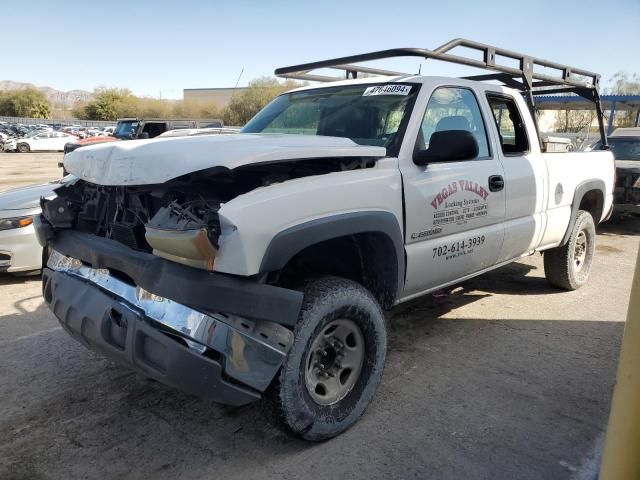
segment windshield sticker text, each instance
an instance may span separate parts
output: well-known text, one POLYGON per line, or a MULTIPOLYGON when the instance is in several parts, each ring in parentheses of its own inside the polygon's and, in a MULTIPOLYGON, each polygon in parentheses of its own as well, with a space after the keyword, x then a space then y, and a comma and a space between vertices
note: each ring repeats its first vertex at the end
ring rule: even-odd
POLYGON ((396 95, 405 96, 409 94, 411 90, 411 86, 407 85, 397 85, 391 84, 389 85, 385 85, 369 87, 364 90, 363 96, 388 95, 396 95))

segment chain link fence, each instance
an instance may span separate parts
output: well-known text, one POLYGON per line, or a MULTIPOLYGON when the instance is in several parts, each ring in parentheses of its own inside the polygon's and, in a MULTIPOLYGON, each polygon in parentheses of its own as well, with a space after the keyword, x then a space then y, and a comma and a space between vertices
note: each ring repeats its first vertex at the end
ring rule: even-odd
POLYGON ((36 118, 18 117, 0 116, 0 122, 27 124, 58 125, 64 126, 79 125, 85 127, 97 127, 112 126, 117 123, 114 121, 97 121, 89 120, 65 119, 67 120, 59 119, 48 119, 36 118))

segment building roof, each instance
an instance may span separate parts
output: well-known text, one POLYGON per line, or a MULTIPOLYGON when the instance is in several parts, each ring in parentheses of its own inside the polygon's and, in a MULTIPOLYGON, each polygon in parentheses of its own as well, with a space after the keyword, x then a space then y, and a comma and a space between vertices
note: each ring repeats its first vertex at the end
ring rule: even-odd
MULTIPOLYGON (((536 95, 535 99, 537 108, 543 110, 589 110, 593 109, 593 102, 582 97, 575 95, 555 96, 557 95, 536 95)), ((611 110, 614 105, 616 110, 640 110, 640 95, 604 95, 600 97, 603 110, 611 110)))

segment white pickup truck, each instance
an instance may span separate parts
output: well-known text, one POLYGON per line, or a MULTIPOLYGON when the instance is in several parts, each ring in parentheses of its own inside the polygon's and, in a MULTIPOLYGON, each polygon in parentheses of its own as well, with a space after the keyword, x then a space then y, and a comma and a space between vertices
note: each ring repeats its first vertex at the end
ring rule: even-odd
POLYGON ((39 238, 50 254, 43 276, 43 297, 66 330, 88 347, 164 383, 222 403, 242 405, 266 396, 288 430, 309 440, 323 440, 343 432, 364 413, 382 377, 388 339, 384 309, 481 274, 536 252, 543 252, 546 277, 555 286, 572 291, 587 282, 595 250, 595 225, 611 215, 614 178, 614 158, 607 150, 584 153, 542 153, 532 108, 537 85, 558 85, 594 99, 602 123, 595 74, 565 67, 558 78, 536 73, 533 66, 557 64, 459 39, 438 49, 399 49, 280 69, 277 75, 314 80, 333 80, 310 72, 326 66, 346 70, 350 79, 300 88, 279 96, 254 117, 239 134, 129 141, 84 147, 65 156, 65 168, 78 178, 56 190, 57 198, 42 202, 43 215, 35 222, 39 238), (494 73, 469 79, 422 76, 359 67, 351 63, 402 55, 418 56, 488 68, 494 73), (451 54, 449 50, 468 45, 485 53, 482 62, 451 54), (495 55, 521 58, 521 70, 496 65, 495 55))

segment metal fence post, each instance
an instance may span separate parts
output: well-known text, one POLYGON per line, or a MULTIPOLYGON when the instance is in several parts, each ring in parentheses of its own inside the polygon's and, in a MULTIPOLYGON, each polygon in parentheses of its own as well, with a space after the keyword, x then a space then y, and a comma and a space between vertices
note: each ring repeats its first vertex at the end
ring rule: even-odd
POLYGON ((618 366, 616 385, 614 391, 606 439, 600 471, 600 480, 640 480, 640 249, 636 262, 636 266, 618 366))

